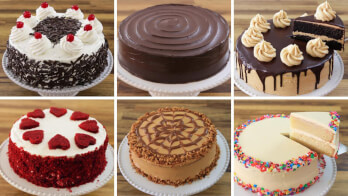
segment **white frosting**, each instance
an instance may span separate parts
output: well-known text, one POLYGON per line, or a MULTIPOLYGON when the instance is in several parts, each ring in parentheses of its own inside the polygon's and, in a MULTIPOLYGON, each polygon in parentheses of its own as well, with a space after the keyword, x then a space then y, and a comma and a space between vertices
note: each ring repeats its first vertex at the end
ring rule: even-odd
POLYGON ((91 24, 94 30, 95 29, 98 33, 102 33, 103 29, 103 26, 100 21, 96 18, 94 20, 90 21, 87 19, 85 20, 85 24, 91 24))
POLYGON ((38 20, 42 20, 50 16, 54 16, 56 13, 56 12, 53 7, 49 6, 46 8, 42 8, 41 6, 37 8, 36 11, 36 16, 38 20))
POLYGON ((22 14, 17 20, 17 21, 21 21, 22 22, 29 27, 32 28, 36 26, 38 22, 37 18, 34 16, 29 17, 31 18, 25 18, 22 14))
POLYGON ((82 20, 84 18, 84 14, 82 13, 81 9, 76 10, 71 8, 70 8, 66 10, 65 16, 67 17, 74 18, 80 20, 82 20))
POLYGON ((32 37, 29 41, 29 45, 28 49, 30 50, 31 54, 35 56, 39 56, 45 54, 48 49, 52 48, 52 44, 45 35, 44 36, 43 34, 41 39, 37 39, 34 37, 32 37))
POLYGON ((17 42, 29 39, 30 35, 28 34, 32 33, 32 30, 26 26, 26 24, 24 24, 24 26, 21 28, 17 28, 16 26, 12 27, 10 36, 10 40, 13 42, 17 42))
POLYGON ((93 30, 86 31, 82 28, 76 33, 76 37, 77 37, 84 43, 90 44, 95 42, 98 41, 99 38, 97 33, 96 30, 95 31, 92 26, 92 29, 93 30))
POLYGON ((81 40, 76 36, 74 37, 74 41, 71 42, 67 41, 67 36, 64 36, 60 41, 60 47, 69 55, 76 56, 76 55, 80 56, 81 54, 81 50, 82 50, 84 45, 83 44, 81 40))
MULTIPOLYGON (((73 157, 77 155, 93 151, 99 148, 103 145, 106 138, 106 132, 102 124, 97 121, 97 124, 99 128, 99 133, 92 133, 79 128, 79 124, 85 121, 83 120, 76 121, 70 120, 70 116, 74 112, 68 109, 66 114, 58 118, 49 112, 49 108, 42 111, 45 113, 45 118, 30 118, 40 123, 40 126, 32 129, 25 130, 21 130, 19 127, 22 118, 27 118, 27 115, 25 115, 15 122, 12 128, 10 137, 12 141, 19 147, 23 147, 23 149, 31 154, 34 154, 44 156, 55 156, 53 157, 64 156, 73 157), (58 134, 61 135, 68 139, 70 144, 70 148, 66 150, 58 149, 49 149, 48 144, 51 138, 58 134), (24 133, 31 130, 43 130, 44 134, 43 141, 39 144, 31 144, 30 141, 26 141, 22 139, 23 132, 24 133), (74 138, 76 133, 81 133, 89 135, 96 139, 96 143, 87 147, 83 149, 79 148, 76 144, 74 138)), ((88 120, 97 120, 91 117, 90 116, 88 120)))

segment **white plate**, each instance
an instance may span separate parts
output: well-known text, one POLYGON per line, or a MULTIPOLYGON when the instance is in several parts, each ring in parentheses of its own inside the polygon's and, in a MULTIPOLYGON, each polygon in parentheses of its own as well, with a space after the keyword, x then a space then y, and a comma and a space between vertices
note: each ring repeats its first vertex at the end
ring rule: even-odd
MULTIPOLYGON (((328 94, 336 88, 342 79, 344 74, 344 64, 339 54, 335 51, 334 54, 334 63, 332 76, 331 78, 324 86, 309 93, 301 95, 296 95, 299 96, 323 96, 328 94)), ((264 96, 262 97, 269 96, 276 96, 278 95, 273 95, 262 92, 255 89, 247 84, 244 80, 240 79, 238 71, 237 72, 235 68, 234 74, 235 84, 239 89, 245 93, 250 96, 264 96)))
MULTIPOLYGON (((307 189, 303 192, 295 195, 297 196, 322 196, 326 194, 329 191, 333 184, 335 180, 337 172, 337 168, 335 159, 327 156, 324 156, 326 163, 326 167, 325 167, 323 175, 320 177, 319 181, 314 184, 307 189)), ((234 194, 240 196, 254 196, 259 195, 256 193, 252 193, 251 191, 247 190, 246 190, 235 182, 234 183, 234 194)))
POLYGON ((68 87, 61 89, 43 89, 35 87, 33 87, 22 82, 20 79, 13 75, 13 73, 8 70, 7 67, 8 60, 6 56, 7 52, 7 50, 6 50, 3 56, 2 61, 2 67, 5 73, 8 77, 11 80, 16 84, 28 90, 36 92, 42 96, 74 96, 76 95, 81 91, 91 88, 95 86, 101 82, 111 73, 113 66, 113 58, 112 54, 110 50, 108 50, 108 55, 107 60, 108 64, 105 68, 103 72, 93 81, 90 83, 84 85, 80 85, 73 87, 68 87))
POLYGON ((27 193, 37 195, 53 196, 70 195, 77 195, 86 194, 90 192, 94 191, 98 189, 104 185, 111 179, 114 174, 114 151, 110 143, 106 151, 106 156, 107 164, 104 171, 92 182, 68 189, 69 188, 53 188, 41 187, 34 184, 17 175, 10 166, 8 157, 7 152, 8 154, 8 146, 9 140, 7 139, 1 144, 0 149, 0 173, 3 178, 10 184, 16 188, 27 193))
POLYGON ((217 166, 206 176, 203 179, 194 181, 190 184, 187 184, 176 187, 168 185, 157 184, 151 181, 139 174, 133 169, 129 156, 129 149, 127 137, 125 137, 119 147, 118 158, 118 165, 122 174, 127 181, 133 186, 139 190, 145 193, 153 195, 162 195, 160 196, 169 195, 173 196, 176 195, 190 195, 198 193, 203 191, 207 189, 213 185, 222 177, 230 163, 230 153, 229 146, 226 140, 222 134, 217 130, 217 143, 220 148, 220 156, 217 162, 217 166))

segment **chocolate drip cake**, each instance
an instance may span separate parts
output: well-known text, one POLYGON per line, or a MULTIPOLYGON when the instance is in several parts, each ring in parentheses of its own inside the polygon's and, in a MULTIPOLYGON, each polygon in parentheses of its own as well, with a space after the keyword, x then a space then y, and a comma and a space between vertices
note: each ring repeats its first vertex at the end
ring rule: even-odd
POLYGON ((130 158, 134 169, 139 173, 156 183, 177 186, 202 178, 207 175, 215 166, 219 157, 220 151, 216 139, 216 130, 214 126, 208 118, 204 114, 181 108, 162 108, 155 111, 148 113, 141 117, 132 125, 131 130, 128 135, 128 144, 130 148, 130 158))
POLYGON ((45 89, 57 89, 90 83, 102 73, 107 65, 107 57, 108 45, 107 41, 104 37, 102 25, 92 13, 84 20, 84 15, 77 5, 72 6, 64 13, 58 13, 50 6, 45 1, 36 11, 36 16, 33 16, 30 12, 26 11, 17 19, 17 24, 12 28, 9 40, 7 43, 7 52, 8 64, 6 68, 10 71, 23 82, 33 87, 45 89))
POLYGON ((129 72, 134 75, 145 80, 161 83, 186 83, 205 79, 217 73, 225 67, 229 59, 230 54, 229 49, 229 26, 223 17, 213 11, 189 5, 171 4, 155 6, 136 12, 121 22, 119 30, 119 52, 118 56, 121 66, 129 72))

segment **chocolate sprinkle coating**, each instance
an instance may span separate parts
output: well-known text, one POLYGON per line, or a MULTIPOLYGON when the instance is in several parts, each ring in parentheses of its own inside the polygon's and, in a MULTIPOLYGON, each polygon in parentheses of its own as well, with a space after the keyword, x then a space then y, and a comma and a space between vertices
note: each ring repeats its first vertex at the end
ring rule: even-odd
POLYGON ((90 55, 83 54, 76 60, 69 63, 64 63, 57 61, 53 61, 49 60, 45 61, 38 61, 29 59, 27 55, 21 53, 7 42, 7 52, 8 64, 6 68, 16 76, 20 78, 20 80, 30 86, 45 89, 60 89, 66 87, 71 87, 79 85, 83 85, 91 82, 99 76, 104 70, 107 65, 107 59, 108 43, 106 39, 104 43, 97 52, 90 55))
POLYGON ((78 30, 79 30, 81 26, 81 22, 77 20, 72 18, 56 17, 49 17, 39 22, 33 29, 35 32, 39 32, 44 35, 46 35, 49 40, 54 44, 57 44, 61 38, 68 34, 72 34, 75 35, 78 30))

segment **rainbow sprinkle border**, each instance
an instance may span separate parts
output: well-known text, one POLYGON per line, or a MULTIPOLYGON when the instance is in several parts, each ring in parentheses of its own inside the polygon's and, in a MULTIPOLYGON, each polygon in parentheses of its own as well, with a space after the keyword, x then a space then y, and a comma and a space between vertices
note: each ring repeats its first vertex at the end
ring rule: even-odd
POLYGON ((330 113, 332 120, 329 124, 330 127, 336 132, 338 127, 339 127, 340 122, 340 118, 341 116, 335 111, 331 111, 330 113))

